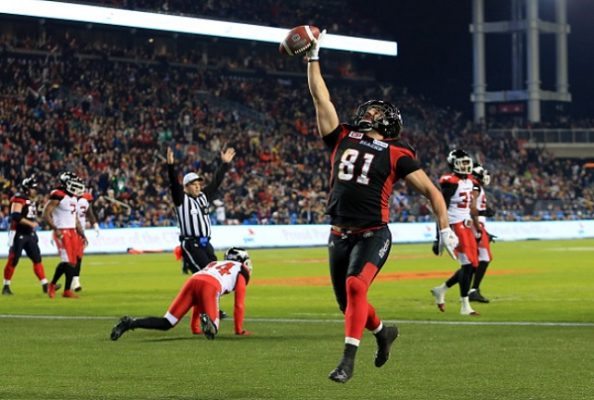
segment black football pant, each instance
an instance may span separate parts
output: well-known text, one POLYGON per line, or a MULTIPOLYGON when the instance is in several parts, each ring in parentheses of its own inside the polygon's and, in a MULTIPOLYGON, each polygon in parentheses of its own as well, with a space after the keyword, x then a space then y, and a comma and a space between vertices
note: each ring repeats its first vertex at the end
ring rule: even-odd
POLYGON ((333 230, 330 235, 328 245, 329 253, 330 273, 335 297, 341 311, 345 312, 347 304, 347 292, 346 283, 348 276, 355 276, 359 274, 367 263, 375 264, 378 274, 387 259, 391 248, 392 238, 391 233, 388 226, 383 226, 378 229, 370 230, 363 230, 352 233, 338 233, 333 230))
POLYGON ((38 264, 42 261, 40 250, 38 243, 38 239, 37 234, 33 233, 31 234, 15 234, 9 252, 13 255, 12 262, 13 267, 16 267, 24 250, 29 258, 31 259, 34 264, 38 264))
POLYGON ((185 238, 181 240, 181 244, 183 256, 184 270, 188 269, 192 273, 196 273, 210 263, 217 260, 217 258, 213 247, 210 242, 202 245, 201 244, 198 238, 185 238))

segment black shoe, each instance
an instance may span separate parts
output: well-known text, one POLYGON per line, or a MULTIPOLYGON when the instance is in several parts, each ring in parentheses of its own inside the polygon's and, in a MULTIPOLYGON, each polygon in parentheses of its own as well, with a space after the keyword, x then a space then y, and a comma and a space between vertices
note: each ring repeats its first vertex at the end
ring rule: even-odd
POLYGON ((48 283, 44 283, 43 285, 42 283, 42 292, 45 294, 47 294, 48 290, 48 283))
POLYGON ((488 303, 491 301, 490 300, 482 296, 482 295, 479 290, 475 290, 471 292, 469 292, 469 300, 472 302, 488 303))
POLYGON ((224 311, 223 310, 219 310, 219 319, 224 319, 228 318, 228 314, 224 311))
POLYGON ((2 295, 13 295, 13 293, 10 288, 10 285, 6 285, 6 283, 3 287, 2 291, 2 295))
POLYGON ((378 348, 375 354, 374 364, 378 368, 382 366, 388 361, 390 354, 390 349, 393 343, 397 338, 399 334, 398 328, 395 326, 384 326, 384 328, 376 335, 376 339, 378 348))
POLYGON ((200 319, 201 329, 207 339, 212 340, 214 340, 216 335, 218 331, 216 326, 211 319, 206 313, 202 313, 201 315, 200 313, 200 319))
POLYGON ((120 321, 113 328, 111 332, 111 340, 117 340, 128 330, 132 329, 133 318, 129 317, 130 316, 125 316, 120 319, 120 321))
POLYGON ((332 381, 340 383, 345 383, 352 378, 354 370, 354 358, 344 358, 343 358, 337 367, 332 371, 330 373, 328 377, 332 381))
POLYGON ((82 286, 79 286, 74 289, 75 292, 79 292, 82 291, 82 286))

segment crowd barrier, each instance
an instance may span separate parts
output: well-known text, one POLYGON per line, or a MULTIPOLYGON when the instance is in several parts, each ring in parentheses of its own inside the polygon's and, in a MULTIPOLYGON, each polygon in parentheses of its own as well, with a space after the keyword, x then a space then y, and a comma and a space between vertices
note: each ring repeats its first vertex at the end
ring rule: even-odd
MULTIPOLYGON (((216 249, 223 249, 233 246, 241 246, 247 248, 295 247, 325 246, 329 235, 329 225, 240 225, 238 226, 213 226, 212 243, 216 249)), ((89 244, 85 253, 123 253, 131 251, 148 252, 171 251, 178 245, 178 229, 174 227, 164 228, 129 228, 101 230, 98 236, 92 229, 87 232, 89 244)), ((487 222, 487 230, 501 241, 571 239, 594 238, 594 219, 573 221, 521 222, 487 222)), ((389 225, 393 236, 393 243, 408 243, 431 242, 435 237, 435 223, 394 223, 389 225)), ((51 231, 38 231, 40 249, 43 255, 56 255, 57 251, 51 239, 51 231)), ((4 232, 7 244, 0 247, 0 256, 8 256, 8 232, 4 232)))

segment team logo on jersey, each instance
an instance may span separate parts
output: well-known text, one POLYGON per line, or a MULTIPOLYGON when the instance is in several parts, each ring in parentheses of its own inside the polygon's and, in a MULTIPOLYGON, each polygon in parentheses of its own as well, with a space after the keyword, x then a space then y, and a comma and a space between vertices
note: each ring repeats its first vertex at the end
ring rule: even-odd
POLYGON ((355 139, 362 139, 363 137, 363 133, 355 132, 350 132, 348 136, 355 139))
POLYGON ((388 148, 389 145, 386 143, 376 139, 374 139, 373 142, 373 144, 382 148, 388 148))

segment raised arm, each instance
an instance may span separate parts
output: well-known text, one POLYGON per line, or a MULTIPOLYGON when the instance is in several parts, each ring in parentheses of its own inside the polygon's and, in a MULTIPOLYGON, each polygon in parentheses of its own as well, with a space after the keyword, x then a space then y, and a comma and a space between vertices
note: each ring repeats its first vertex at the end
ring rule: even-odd
POLYGON ((307 52, 308 62, 307 74, 308 78, 308 85, 315 109, 318 129, 320 136, 326 136, 337 128, 340 122, 334 105, 331 101, 329 91, 323 78, 321 73, 321 69, 319 59, 319 52, 320 44, 325 34, 325 29, 318 39, 314 41, 311 49, 307 52))
POLYGON ((166 162, 168 176, 173 200, 175 205, 178 206, 182 204, 184 194, 182 186, 179 183, 177 179, 177 175, 174 168, 174 157, 173 150, 168 147, 167 150, 167 164, 166 162))
POLYGON ((234 148, 228 148, 220 152, 222 162, 215 172, 212 181, 207 185, 202 190, 210 201, 214 195, 224 179, 226 173, 230 168, 230 164, 234 158, 236 154, 234 148))

